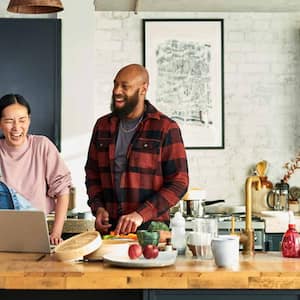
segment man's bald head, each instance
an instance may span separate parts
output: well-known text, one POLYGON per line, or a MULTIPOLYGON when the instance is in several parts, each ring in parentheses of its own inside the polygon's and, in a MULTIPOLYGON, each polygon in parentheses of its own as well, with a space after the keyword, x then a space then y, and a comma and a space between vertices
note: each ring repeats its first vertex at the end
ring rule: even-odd
POLYGON ((120 75, 132 78, 136 78, 135 79, 140 81, 140 83, 145 84, 148 86, 149 84, 149 76, 148 72, 144 66, 137 64, 130 64, 120 69, 117 75, 118 76, 120 75))

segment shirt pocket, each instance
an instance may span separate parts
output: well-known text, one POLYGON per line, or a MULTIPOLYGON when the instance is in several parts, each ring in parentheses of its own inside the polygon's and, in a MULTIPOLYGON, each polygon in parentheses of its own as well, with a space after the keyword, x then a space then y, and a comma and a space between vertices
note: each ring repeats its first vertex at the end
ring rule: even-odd
POLYGON ((102 171, 109 166, 109 146, 111 142, 111 139, 103 138, 99 138, 96 140, 97 158, 98 166, 102 171))
POLYGON ((103 152, 107 152, 109 148, 110 142, 111 144, 111 139, 103 138, 98 138, 96 141, 96 147, 97 151, 103 152))
POLYGON ((133 143, 131 151, 132 151, 130 162, 130 165, 139 168, 152 169, 156 169, 158 164, 160 160, 159 158, 160 156, 160 140, 139 139, 133 143))

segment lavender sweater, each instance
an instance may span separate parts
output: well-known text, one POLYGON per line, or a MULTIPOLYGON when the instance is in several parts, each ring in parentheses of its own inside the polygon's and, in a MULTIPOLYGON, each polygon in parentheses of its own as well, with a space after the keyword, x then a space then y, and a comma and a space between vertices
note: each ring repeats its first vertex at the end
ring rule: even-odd
POLYGON ((17 148, 11 147, 6 144, 5 139, 0 139, 0 165, 2 176, 1 180, 14 189, 28 200, 29 200, 33 207, 43 211, 47 214, 55 209, 55 198, 59 195, 68 194, 71 183, 71 177, 70 172, 61 158, 59 153, 56 147, 47 137, 35 135, 28 135, 27 143, 17 148))

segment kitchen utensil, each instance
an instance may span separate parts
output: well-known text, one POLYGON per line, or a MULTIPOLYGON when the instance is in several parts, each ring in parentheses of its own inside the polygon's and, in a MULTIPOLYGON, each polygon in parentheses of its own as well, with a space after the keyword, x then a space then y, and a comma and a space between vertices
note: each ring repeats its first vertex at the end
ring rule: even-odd
POLYGON ((223 203, 226 201, 224 200, 183 200, 183 215, 186 217, 193 217, 197 218, 199 217, 203 217, 205 213, 205 209, 206 207, 214 204, 223 203))
POLYGON ((289 185, 285 182, 282 179, 280 183, 276 183, 275 188, 268 193, 267 198, 267 203, 268 207, 274 210, 288 210, 289 190, 289 185))
POLYGON ((217 215, 215 214, 222 215, 243 214, 245 214, 245 205, 227 205, 222 204, 218 205, 214 205, 205 207, 205 214, 210 214, 217 215))
POLYGON ((263 160, 259 162, 256 165, 256 171, 258 176, 265 176, 268 168, 268 164, 266 160, 263 160))

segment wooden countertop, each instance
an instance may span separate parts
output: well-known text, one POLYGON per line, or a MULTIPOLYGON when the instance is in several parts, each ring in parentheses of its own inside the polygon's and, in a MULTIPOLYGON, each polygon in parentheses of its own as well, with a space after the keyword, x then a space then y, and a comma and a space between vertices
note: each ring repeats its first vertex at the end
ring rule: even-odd
POLYGON ((217 268, 212 260, 200 261, 190 257, 178 257, 175 264, 169 267, 142 269, 128 269, 113 267, 106 263, 100 262, 61 262, 55 261, 52 255, 12 253, 0 253, 0 289, 300 289, 300 259, 282 258, 280 252, 257 253, 252 257, 245 257, 241 254, 239 267, 235 270, 217 268))

